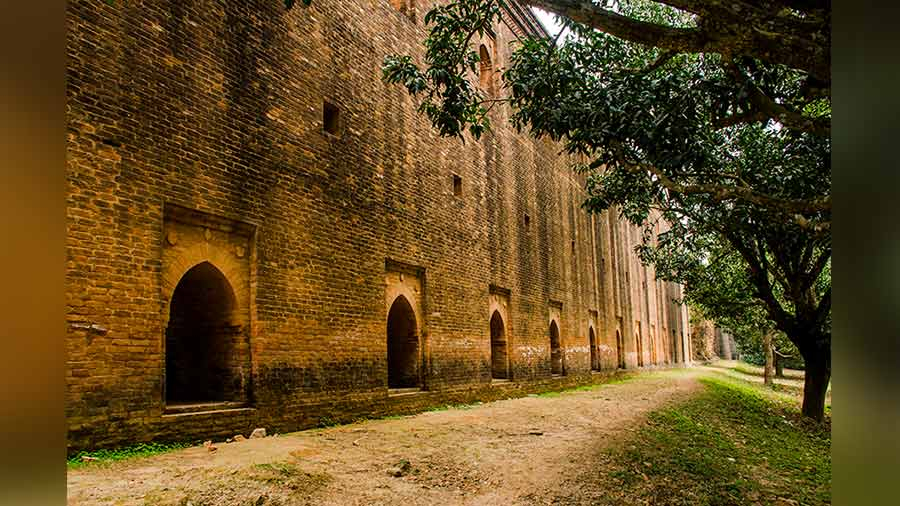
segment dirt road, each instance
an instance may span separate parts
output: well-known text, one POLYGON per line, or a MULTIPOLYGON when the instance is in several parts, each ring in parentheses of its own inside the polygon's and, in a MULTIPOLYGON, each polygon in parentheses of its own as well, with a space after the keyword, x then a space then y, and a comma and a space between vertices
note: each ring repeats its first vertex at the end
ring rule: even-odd
MULTIPOLYGON (((227 444, 218 442, 216 453, 197 447, 156 456, 72 470, 68 475, 68 502, 72 505, 305 505, 520 505, 543 504, 560 495, 559 487, 573 487, 572 476, 584 476, 599 452, 613 442, 626 439, 650 411, 687 396, 701 388, 694 375, 686 370, 646 374, 622 383, 602 385, 590 390, 498 401, 469 408, 428 412, 414 416, 374 421, 227 444)), ((581 504, 577 493, 566 492, 567 504, 581 504)))

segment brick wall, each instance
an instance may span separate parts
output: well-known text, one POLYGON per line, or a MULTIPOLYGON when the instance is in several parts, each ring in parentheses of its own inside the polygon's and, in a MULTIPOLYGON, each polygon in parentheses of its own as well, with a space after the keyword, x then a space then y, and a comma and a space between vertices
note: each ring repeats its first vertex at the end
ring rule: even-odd
MULTIPOLYGON (((632 253, 638 234, 609 213, 592 217, 582 211, 583 185, 556 144, 516 134, 507 123, 509 110, 492 111, 495 130, 479 141, 439 138, 415 111, 416 103, 403 90, 379 80, 383 55, 399 52, 422 56, 422 6, 413 14, 398 11, 386 0, 316 0, 312 7, 287 10, 276 0, 114 2, 75 0, 68 4, 67 407, 70 449, 127 444, 152 439, 186 439, 240 431, 257 424, 281 431, 311 426, 321 420, 400 410, 454 398, 490 398, 492 391, 518 392, 550 380, 549 319, 558 321, 567 382, 588 381, 590 377, 589 325, 595 325, 600 370, 617 367, 616 330, 622 332, 628 368, 637 365, 635 338, 643 340, 644 364, 673 362, 683 362, 687 336, 685 311, 671 302, 679 288, 655 281, 632 253), (175 293, 186 272, 207 261, 227 280, 234 302, 228 321, 237 355, 228 360, 230 405, 178 410, 166 397, 166 339, 175 293), (418 289, 414 296, 423 392, 401 402, 388 391, 387 320, 393 293, 418 289), (501 303, 511 384, 493 385, 491 377, 490 316, 501 303), (322 130, 325 102, 339 109, 336 134, 322 130)), ((495 27, 495 41, 485 36, 496 69, 508 65, 518 25, 508 19, 495 27)))

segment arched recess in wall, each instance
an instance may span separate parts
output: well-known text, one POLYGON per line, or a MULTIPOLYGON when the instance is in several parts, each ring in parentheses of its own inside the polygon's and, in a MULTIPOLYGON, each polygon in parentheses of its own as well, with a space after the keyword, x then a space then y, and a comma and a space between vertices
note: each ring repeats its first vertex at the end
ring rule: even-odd
POLYGON ((480 71, 479 78, 481 87, 490 94, 494 94, 494 84, 495 74, 493 62, 489 50, 486 45, 481 44, 479 48, 480 66, 480 71))
POLYGON ((182 277, 175 288, 171 299, 169 319, 166 330, 165 357, 165 396, 167 404, 182 404, 241 399, 243 386, 239 371, 241 364, 240 352, 243 336, 242 328, 237 317, 238 305, 233 288, 223 273, 210 262, 205 261, 189 269, 182 277))
POLYGON ((589 336, 590 358, 591 370, 600 370, 599 361, 597 345, 595 332, 593 326, 589 326, 589 336))
POLYGON ((561 347, 559 331, 558 327, 555 321, 551 321, 549 332, 550 343, 551 367, 551 374, 563 374, 562 352, 561 347))
POLYGON ((678 346, 677 341, 676 332, 673 328, 671 331, 671 351, 672 363, 679 363, 678 352, 678 346))
POLYGON ((412 11, 415 7, 415 0, 390 0, 393 7, 403 13, 408 13, 412 11))
POLYGON ((638 367, 643 367, 644 363, 643 351, 642 346, 643 345, 640 333, 638 331, 635 335, 638 367))
POLYGON ((394 300, 388 313, 387 334, 388 388, 410 388, 419 386, 419 339, 416 318, 412 307, 406 297, 400 295, 394 300))
POLYGON ((493 379, 508 379, 508 360, 506 336, 504 323, 499 311, 495 310, 492 315, 490 320, 491 354, 491 371, 493 379))
POLYGON ((620 331, 617 328, 616 333, 616 344, 617 350, 618 368, 625 369, 626 365, 625 361, 624 344, 620 331))

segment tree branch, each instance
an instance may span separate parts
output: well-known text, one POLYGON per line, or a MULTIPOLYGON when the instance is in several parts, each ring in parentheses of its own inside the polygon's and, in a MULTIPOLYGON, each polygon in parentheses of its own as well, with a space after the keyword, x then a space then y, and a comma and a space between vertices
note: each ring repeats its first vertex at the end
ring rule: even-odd
POLYGON ((807 274, 807 279, 803 280, 802 285, 803 289, 809 289, 813 285, 820 274, 830 260, 832 252, 830 246, 821 253, 807 274))
POLYGON ((751 271, 750 280, 757 290, 756 297, 763 302, 772 321, 789 336, 793 335, 790 328, 793 326, 791 317, 781 306, 773 292, 768 278, 768 274, 754 253, 753 248, 749 247, 732 231, 725 230, 724 234, 726 238, 745 260, 751 271))
MULTIPOLYGON (((629 163, 624 161, 620 164, 628 171, 634 173, 643 173, 647 172, 655 176, 663 187, 673 192, 683 194, 704 194, 719 202, 735 200, 741 200, 761 206, 766 208, 780 210, 789 214, 814 214, 831 211, 831 195, 812 200, 780 199, 759 193, 748 187, 722 185, 718 184, 684 184, 678 183, 673 180, 661 170, 649 164, 639 163, 629 163)), ((811 222, 804 220, 805 227, 809 228, 811 222)))
POLYGON ((751 112, 741 113, 730 115, 712 122, 714 128, 720 129, 740 124, 763 122, 767 121, 770 119, 768 115, 763 113, 760 111, 753 111, 751 112))
POLYGON ((525 0, 526 3, 552 13, 559 15, 617 37, 641 44, 678 52, 702 52, 707 42, 701 31, 694 28, 678 28, 636 20, 601 7, 590 0, 525 0))
POLYGON ((696 14, 698 18, 698 28, 680 28, 637 20, 604 8, 590 0, 522 0, 527 4, 561 16, 611 35, 633 42, 672 51, 692 53, 712 52, 727 56, 746 55, 805 71, 815 76, 830 88, 830 25, 827 18, 817 17, 810 19, 778 16, 779 10, 771 5, 754 5, 743 2, 728 2, 713 0, 657 0, 657 2, 696 14))
POLYGON ((815 311, 814 318, 817 327, 821 328, 824 324, 828 314, 830 313, 831 305, 831 287, 829 287, 823 295, 818 304, 815 311))
POLYGON ((662 54, 652 63, 646 68, 634 69, 635 75, 642 75, 649 74, 653 72, 663 66, 674 57, 678 53, 674 51, 667 51, 662 54))
POLYGON ((762 92, 741 70, 733 60, 725 64, 734 77, 747 89, 750 103, 756 109, 749 114, 763 115, 780 122, 786 127, 810 133, 824 137, 830 137, 830 118, 817 119, 808 117, 779 104, 762 92))

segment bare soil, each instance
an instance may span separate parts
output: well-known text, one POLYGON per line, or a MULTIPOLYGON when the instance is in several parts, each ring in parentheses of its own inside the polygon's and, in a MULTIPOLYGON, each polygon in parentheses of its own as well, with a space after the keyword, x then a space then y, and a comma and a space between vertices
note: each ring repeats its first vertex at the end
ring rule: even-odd
POLYGON ((564 504, 590 504, 593 498, 579 495, 580 485, 577 480, 603 480, 588 471, 609 445, 627 440, 640 428, 649 412, 690 396, 701 388, 693 371, 685 370, 643 374, 626 382, 601 385, 593 389, 499 401, 467 408, 428 412, 408 417, 378 420, 232 443, 216 443, 217 452, 195 447, 155 456, 89 466, 69 471, 67 479, 69 505, 342 505, 517 505, 550 504, 565 496, 564 504))

